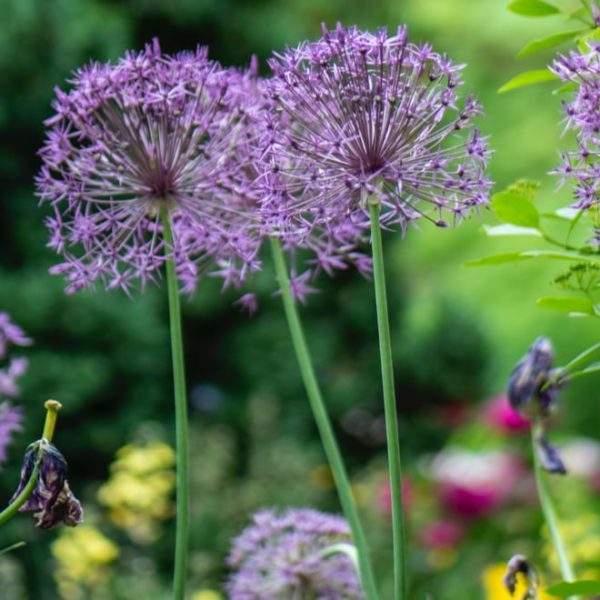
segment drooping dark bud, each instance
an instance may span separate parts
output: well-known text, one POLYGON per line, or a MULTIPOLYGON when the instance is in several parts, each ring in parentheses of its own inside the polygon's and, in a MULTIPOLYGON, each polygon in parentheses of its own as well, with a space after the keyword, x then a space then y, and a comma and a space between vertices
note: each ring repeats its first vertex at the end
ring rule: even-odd
POLYGON ((562 460, 559 449, 551 444, 543 434, 538 434, 535 439, 535 443, 536 449, 542 468, 550 473, 559 474, 566 474, 567 472, 566 468, 562 460))
POLYGON ((556 402, 557 393, 561 383, 559 378, 551 384, 547 385, 556 374, 552 367, 554 356, 552 345, 549 339, 544 337, 538 337, 529 349, 527 353, 514 368, 511 374, 508 387, 508 397, 512 408, 526 417, 533 420, 548 415, 556 402))
POLYGON ((508 561, 506 571, 503 577, 503 584, 510 594, 514 596, 517 586, 517 576, 520 572, 524 576, 527 589, 519 600, 538 600, 537 590, 539 586, 539 578, 535 568, 524 555, 517 554, 508 561))
POLYGON ((36 526, 45 529, 53 528, 61 523, 70 526, 75 526, 83 522, 83 510, 80 503, 71 491, 66 478, 68 470, 66 460, 60 451, 46 439, 42 439, 30 444, 26 450, 18 488, 11 499, 11 503, 16 499, 26 486, 39 459, 39 470, 33 491, 19 512, 33 512, 37 521, 36 526))

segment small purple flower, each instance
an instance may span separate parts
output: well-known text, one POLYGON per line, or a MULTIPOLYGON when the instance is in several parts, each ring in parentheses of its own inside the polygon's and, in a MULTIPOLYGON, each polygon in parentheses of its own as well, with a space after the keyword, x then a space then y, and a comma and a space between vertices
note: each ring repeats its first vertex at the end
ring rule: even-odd
POLYGON ((19 486, 10 501, 14 501, 26 486, 31 476, 37 461, 39 460, 39 472, 34 490, 24 505, 20 508, 18 512, 33 512, 37 521, 36 526, 45 529, 54 527, 62 523, 68 526, 75 526, 83 522, 83 510, 80 503, 73 494, 66 479, 67 471, 67 463, 61 452, 52 444, 43 439, 29 445, 24 458, 19 486))
POLYGON ((489 155, 485 140, 471 125, 471 119, 482 111, 471 95, 459 105, 460 72, 462 68, 426 45, 418 46, 408 43, 404 26, 392 37, 384 30, 371 33, 338 25, 335 31, 323 30, 323 38, 275 56, 269 63, 275 75, 267 88, 272 106, 266 117, 265 134, 264 171, 259 181, 265 190, 262 206, 267 231, 284 239, 288 246, 308 247, 316 252, 316 266, 328 272, 350 260, 369 266, 355 247, 368 237, 368 203, 374 199, 380 204, 382 226, 399 226, 402 231, 414 220, 423 217, 445 227, 448 213, 453 222, 462 219, 473 208, 486 203, 491 183, 483 174, 489 155))
POLYGON ((8 402, 2 402, 0 405, 0 466, 6 461, 7 455, 6 451, 8 446, 11 444, 13 433, 22 429, 22 423, 23 419, 22 410, 18 407, 13 406, 8 402))
MULTIPOLYGON (((575 202, 572 207, 583 210, 600 207, 600 163, 598 159, 600 147, 600 45, 596 42, 589 42, 587 50, 582 52, 572 52, 568 55, 561 55, 554 62, 550 69, 564 81, 576 84, 576 90, 571 101, 564 103, 565 121, 565 131, 574 131, 577 146, 576 150, 561 153, 562 163, 553 173, 559 175, 561 184, 567 182, 572 185, 575 202)), ((600 243, 600 232, 596 229, 592 242, 596 244, 600 243)))
POLYGON ((17 383, 18 379, 25 373, 28 363, 27 359, 23 357, 8 356, 9 352, 12 346, 26 346, 31 344, 32 340, 26 336, 23 330, 12 322, 9 315, 4 312, 0 312, 0 362, 8 357, 8 361, 0 370, 0 397, 16 397, 19 393, 19 389, 17 383))
POLYGON ((242 85, 253 75, 224 69, 209 59, 205 48, 170 56, 161 53, 157 39, 140 53, 129 53, 115 64, 91 64, 74 72, 71 91, 56 90, 55 115, 47 120, 48 132, 40 154, 44 163, 36 181, 40 200, 51 205, 52 215, 45 220, 50 232, 49 246, 65 259, 50 272, 66 276, 68 294, 100 282, 110 289, 129 291, 134 282, 155 282, 166 258, 174 259, 183 291, 192 292, 202 272, 227 272, 227 283, 238 285, 249 270, 258 269, 258 219, 252 215, 256 205, 241 166, 249 135, 242 85), (172 245, 164 240, 161 215, 167 215, 174 241, 172 245))
POLYGON ((349 557, 338 553, 329 555, 326 550, 332 546, 342 543, 349 544, 351 539, 348 525, 344 519, 308 509, 290 509, 280 515, 275 510, 263 510, 253 515, 252 522, 234 542, 227 562, 233 571, 226 585, 231 600, 288 600, 292 598, 318 598, 322 600, 355 600, 363 598, 357 573, 349 557))

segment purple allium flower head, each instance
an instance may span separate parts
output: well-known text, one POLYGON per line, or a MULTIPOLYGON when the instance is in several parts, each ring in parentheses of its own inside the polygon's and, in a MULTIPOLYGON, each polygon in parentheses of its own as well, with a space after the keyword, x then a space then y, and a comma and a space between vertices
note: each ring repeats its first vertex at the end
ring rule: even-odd
MULTIPOLYGON (((577 146, 576 150, 561 153, 562 163, 553 173, 559 175, 561 184, 568 182, 573 186, 574 208, 585 210, 593 207, 597 209, 600 205, 600 162, 598 158, 600 154, 600 45, 596 42, 590 42, 586 52, 572 52, 568 55, 561 55, 554 62, 550 69, 564 81, 576 84, 576 90, 571 101, 564 103, 565 121, 565 131, 574 131, 577 146)), ((600 232, 596 228, 594 235, 595 244, 600 243, 600 232)))
POLYGON ((290 509, 280 515, 273 510, 263 510, 253 516, 252 522, 233 543, 228 562, 233 571, 226 585, 231 600, 285 600, 308 597, 323 600, 355 600, 363 597, 355 568, 347 555, 335 554, 324 557, 323 550, 340 543, 350 543, 351 538, 348 526, 344 519, 309 509, 290 509))
POLYGON ((20 431, 22 427, 23 416, 20 408, 13 406, 8 402, 2 402, 0 405, 0 466, 6 461, 7 455, 6 451, 12 440, 12 434, 16 431, 20 431))
POLYGON ((37 521, 36 526, 45 529, 54 527, 61 523, 70 526, 75 526, 83 522, 83 510, 80 503, 73 494, 66 479, 67 471, 67 463, 61 452, 51 443, 43 439, 29 445, 24 458, 19 485, 10 501, 13 502, 27 485, 37 461, 40 461, 39 472, 34 490, 24 505, 20 508, 18 512, 33 512, 37 521))
POLYGON ((396 224, 403 230, 416 218, 425 217, 444 227, 450 214, 451 221, 460 220, 473 208, 486 203, 491 183, 483 173, 489 156, 484 138, 471 125, 471 119, 482 112, 472 95, 459 102, 460 74, 462 66, 433 51, 429 45, 418 46, 407 42, 407 28, 401 27, 393 37, 384 30, 371 33, 338 25, 334 32, 324 28, 322 39, 279 54, 269 62, 274 74, 268 90, 273 109, 265 129, 265 171, 261 181, 266 190, 263 210, 267 224, 279 235, 296 230, 302 241, 312 237, 322 240, 316 263, 325 270, 340 266, 341 257, 332 249, 346 246, 349 250, 369 227, 367 202, 373 197, 380 203, 382 225, 390 227, 396 224))
POLYGON ((47 120, 48 132, 40 154, 44 163, 36 181, 39 198, 52 206, 52 215, 45 221, 50 231, 49 246, 64 257, 64 262, 52 268, 53 273, 66 275, 68 294, 99 281, 111 289, 120 287, 127 293, 134 282, 155 281, 166 256, 174 259, 183 290, 192 291, 201 272, 219 272, 228 283, 239 284, 248 270, 258 268, 256 256, 259 244, 252 216, 255 205, 240 167, 240 150, 245 149, 248 130, 241 86, 251 75, 223 69, 215 62, 208 59, 205 47, 171 56, 162 53, 156 39, 140 53, 129 53, 115 64, 91 64, 74 72, 71 91, 56 90, 55 115, 47 120), (170 248, 164 240, 160 214, 167 214, 174 239, 170 248))

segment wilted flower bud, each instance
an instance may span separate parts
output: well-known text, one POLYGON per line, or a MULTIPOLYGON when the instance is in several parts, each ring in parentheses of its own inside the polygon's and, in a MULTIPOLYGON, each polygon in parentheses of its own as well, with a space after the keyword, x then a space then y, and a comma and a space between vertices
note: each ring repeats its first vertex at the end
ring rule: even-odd
POLYGON ((547 384, 556 372, 552 370, 554 354, 550 339, 539 336, 513 370, 510 377, 508 389, 508 396, 512 408, 530 419, 534 419, 548 415, 555 402, 558 389, 560 385, 560 379, 545 388, 547 384))
POLYGON ((514 595, 517 585, 517 576, 520 572, 524 576, 526 585, 526 590, 523 596, 519 600, 538 600, 537 590, 539 586, 539 578, 535 568, 524 555, 518 554, 510 559, 507 564, 507 569, 503 577, 503 581, 504 585, 511 595, 514 595))
POLYGON ((52 444, 45 439, 41 439, 29 445, 26 451, 22 468, 20 482, 17 490, 9 502, 13 503, 26 486, 39 459, 39 470, 35 487, 25 504, 20 508, 18 512, 34 512, 34 516, 37 520, 36 526, 45 529, 52 528, 61 523, 70 526, 75 526, 83 522, 83 511, 80 503, 73 494, 66 479, 67 471, 67 463, 61 452, 52 444))
POLYGON ((566 468, 562 460, 559 449, 551 444, 542 433, 536 435, 535 442, 536 449, 542 468, 550 473, 559 474, 566 474, 567 472, 566 468))

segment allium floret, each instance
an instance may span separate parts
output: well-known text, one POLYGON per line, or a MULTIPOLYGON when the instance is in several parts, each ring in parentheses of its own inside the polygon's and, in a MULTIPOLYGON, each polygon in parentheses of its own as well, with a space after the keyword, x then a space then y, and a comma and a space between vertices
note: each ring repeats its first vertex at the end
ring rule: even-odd
POLYGON ((262 212, 272 231, 284 237, 293 233, 307 244, 311 236, 324 240, 316 261, 325 270, 338 266, 339 260, 327 245, 352 247, 368 227, 368 201, 380 202, 382 224, 388 227, 397 225, 403 230, 415 219, 425 217, 442 226, 461 219, 473 208, 486 203, 491 183, 483 173, 489 156, 485 140, 471 124, 471 119, 481 113, 479 105, 471 95, 459 103, 462 65, 455 65, 446 57, 434 52, 429 45, 418 46, 408 42, 406 28, 402 27, 391 37, 384 29, 371 33, 338 25, 334 32, 323 28, 323 38, 277 55, 269 63, 275 75, 268 88, 272 110, 265 128, 264 176, 261 181, 266 189, 262 212))
POLYGON ((7 402, 2 402, 0 405, 0 466, 6 461, 7 455, 7 447, 11 444, 13 433, 22 429, 23 416, 20 407, 16 407, 7 402))
POLYGON ((185 291, 192 291, 201 272, 220 272, 229 283, 239 284, 248 270, 258 268, 256 256, 259 244, 251 215, 255 206, 239 164, 249 133, 240 84, 247 76, 232 70, 225 70, 208 58, 205 47, 171 56, 162 54, 157 39, 140 53, 131 52, 114 64, 91 64, 75 72, 68 93, 57 89, 53 107, 56 114, 47 120, 48 132, 40 154, 44 163, 37 179, 38 194, 42 202, 51 204, 52 214, 45 220, 50 232, 49 246, 65 258, 51 272, 66 275, 69 294, 99 281, 109 288, 120 288, 128 292, 133 282, 155 281, 166 256, 175 260, 179 279, 185 291), (167 215, 173 235, 173 245, 165 243, 160 215, 167 215))
POLYGON ((14 397, 18 395, 19 391, 17 380, 27 371, 28 362, 26 358, 18 356, 8 356, 11 346, 28 346, 33 342, 24 332, 21 328, 12 322, 8 313, 0 312, 0 364, 5 363, 0 370, 0 398, 3 396, 14 397))
MULTIPOLYGON (((580 52, 572 52, 568 55, 561 55, 554 62, 550 69, 564 81, 577 85, 571 101, 563 103, 565 115, 565 131, 574 131, 577 149, 561 153, 562 163, 553 173, 561 176, 561 184, 567 182, 573 186, 573 194, 575 199, 574 208, 585 210, 600 207, 600 163, 598 159, 600 152, 600 45, 596 42, 590 42, 586 51, 580 52)), ((595 244, 600 243, 600 232, 597 228, 594 233, 595 244)))
POLYGON ((350 532, 345 519, 308 509, 290 509, 280 514, 273 510, 263 510, 253 515, 252 522, 234 542, 228 561, 233 571, 227 583, 227 590, 231 600, 288 600, 292 598, 318 598, 322 600, 356 600, 363 598, 357 573, 351 559, 345 554, 327 552, 333 545, 350 543, 350 532))

